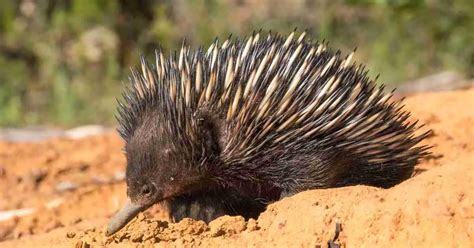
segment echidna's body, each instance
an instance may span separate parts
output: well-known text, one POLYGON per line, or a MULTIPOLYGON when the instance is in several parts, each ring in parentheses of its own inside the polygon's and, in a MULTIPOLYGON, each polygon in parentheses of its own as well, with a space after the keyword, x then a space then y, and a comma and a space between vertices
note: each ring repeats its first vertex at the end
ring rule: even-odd
POLYGON ((351 63, 352 54, 344 58, 327 49, 325 45, 306 40, 303 35, 296 39, 292 33, 289 37, 271 36, 263 39, 257 34, 245 40, 225 41, 221 46, 217 41, 205 52, 200 49, 192 52, 184 46, 178 55, 167 59, 159 52, 156 57, 156 65, 150 66, 142 59, 142 73, 134 71, 131 78, 131 85, 120 108, 120 133, 125 140, 128 163, 127 174, 128 194, 136 206, 148 206, 154 202, 165 201, 176 219, 188 217, 210 220, 222 214, 241 214, 245 216, 255 216, 270 202, 303 190, 361 184, 389 187, 409 177, 419 158, 426 154, 426 148, 416 146, 427 134, 415 136, 416 125, 407 121, 409 114, 401 109, 400 102, 390 100, 392 93, 386 93, 370 79, 362 66, 351 63))

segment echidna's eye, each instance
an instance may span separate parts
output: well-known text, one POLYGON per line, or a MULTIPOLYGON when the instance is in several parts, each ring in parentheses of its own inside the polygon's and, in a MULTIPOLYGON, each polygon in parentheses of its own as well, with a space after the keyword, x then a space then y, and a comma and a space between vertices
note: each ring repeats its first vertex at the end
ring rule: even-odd
POLYGON ((151 188, 147 185, 143 185, 143 188, 142 186, 141 191, 142 195, 149 195, 151 192, 151 188))

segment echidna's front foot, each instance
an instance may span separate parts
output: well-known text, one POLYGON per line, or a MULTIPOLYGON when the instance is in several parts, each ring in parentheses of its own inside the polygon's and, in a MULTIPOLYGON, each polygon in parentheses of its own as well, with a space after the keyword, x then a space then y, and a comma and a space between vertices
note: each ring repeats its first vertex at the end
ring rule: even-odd
POLYGON ((211 196, 200 195, 200 197, 196 195, 186 195, 188 196, 183 196, 173 199, 168 202, 168 208, 170 215, 175 222, 179 222, 184 218, 189 218, 197 220, 201 220, 207 223, 219 217, 227 214, 223 202, 211 196))
POLYGON ((247 198, 243 197, 232 191, 220 190, 213 191, 195 192, 192 194, 180 196, 168 201, 168 209, 172 218, 177 222, 185 218, 190 218, 198 220, 202 220, 207 223, 223 215, 240 215, 246 218, 257 218, 259 214, 265 210, 266 204, 247 198))

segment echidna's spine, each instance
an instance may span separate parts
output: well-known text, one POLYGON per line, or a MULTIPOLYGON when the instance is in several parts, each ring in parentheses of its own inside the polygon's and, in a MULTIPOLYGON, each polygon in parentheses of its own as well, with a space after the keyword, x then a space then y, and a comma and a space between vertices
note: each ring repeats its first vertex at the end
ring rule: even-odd
POLYGON ((131 136, 144 108, 154 108, 159 111, 163 122, 167 123, 167 132, 173 136, 177 146, 196 150, 194 130, 196 126, 193 116, 204 109, 210 111, 224 122, 228 134, 222 148, 221 159, 227 164, 250 162, 261 154, 287 148, 306 149, 312 148, 321 151, 328 149, 343 151, 368 165, 367 169, 392 165, 411 167, 426 153, 427 146, 416 146, 428 133, 416 135, 417 125, 408 120, 409 114, 402 109, 401 102, 392 99, 392 93, 385 93, 383 85, 379 86, 367 76, 365 68, 352 62, 354 52, 343 58, 339 51, 335 52, 328 49, 326 44, 307 40, 304 32, 298 39, 293 32, 286 38, 276 35, 270 35, 264 39, 257 33, 244 40, 227 40, 221 44, 216 40, 205 52, 202 48, 192 51, 184 45, 178 55, 166 58, 161 52, 157 52, 155 65, 151 66, 143 59, 141 73, 133 70, 130 89, 123 95, 125 99, 119 110, 120 134, 126 139, 131 136))

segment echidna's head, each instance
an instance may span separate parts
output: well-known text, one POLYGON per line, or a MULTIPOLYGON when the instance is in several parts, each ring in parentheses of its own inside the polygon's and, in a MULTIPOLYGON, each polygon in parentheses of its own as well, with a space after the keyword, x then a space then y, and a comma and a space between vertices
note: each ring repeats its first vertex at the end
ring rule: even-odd
POLYGON ((145 123, 141 127, 137 129, 125 147, 127 162, 126 178, 127 182, 127 193, 131 201, 142 206, 146 207, 162 200, 181 195, 195 189, 200 184, 204 184, 207 177, 204 176, 200 166, 195 165, 200 161, 192 158, 186 148, 181 146, 177 146, 170 134, 163 132, 164 128, 156 127, 156 123, 145 123))
POLYGON ((208 187, 212 184, 212 177, 210 176, 204 161, 209 161, 208 155, 212 153, 213 148, 203 140, 212 140, 206 127, 200 126, 195 128, 200 129, 193 136, 196 144, 190 144, 191 138, 185 137, 169 127, 162 113, 154 111, 144 113, 131 132, 126 136, 125 152, 127 160, 126 177, 128 202, 111 221, 106 234, 113 234, 128 223, 132 218, 152 205, 174 197, 180 196, 208 187))

